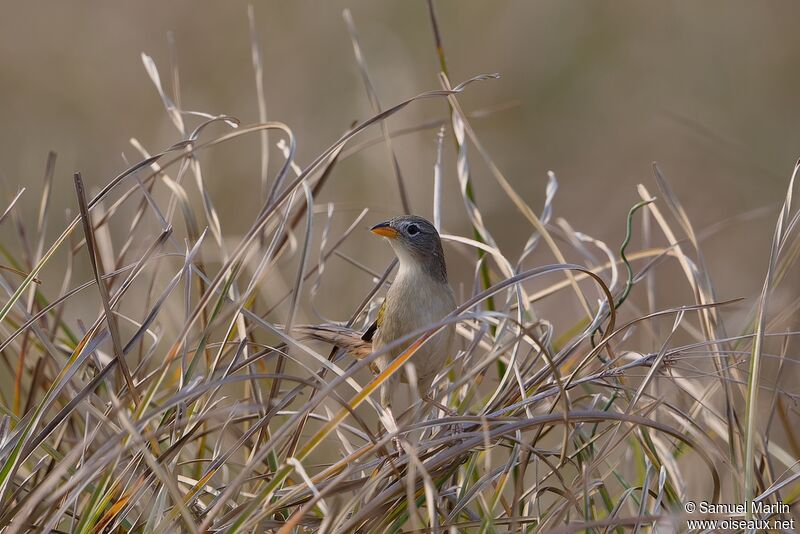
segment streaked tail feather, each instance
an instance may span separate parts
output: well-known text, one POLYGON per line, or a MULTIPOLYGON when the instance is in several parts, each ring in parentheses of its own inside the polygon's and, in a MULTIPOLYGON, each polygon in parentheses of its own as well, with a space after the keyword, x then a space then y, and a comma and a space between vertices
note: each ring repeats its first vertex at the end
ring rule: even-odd
POLYGON ((299 334, 300 339, 305 340, 313 340, 322 341, 337 346, 345 351, 356 359, 361 359, 372 353, 372 345, 371 341, 366 341, 362 339, 362 334, 356 331, 346 327, 334 324, 321 324, 317 325, 304 325, 293 327, 294 332, 299 334))

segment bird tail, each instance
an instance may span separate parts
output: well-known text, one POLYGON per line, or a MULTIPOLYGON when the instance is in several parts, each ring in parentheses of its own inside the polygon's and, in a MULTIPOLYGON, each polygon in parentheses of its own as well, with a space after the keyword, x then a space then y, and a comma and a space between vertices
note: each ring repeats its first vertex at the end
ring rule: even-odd
POLYGON ((372 342, 363 340, 359 332, 343 326, 327 323, 329 324, 309 325, 304 325, 296 326, 292 329, 299 334, 301 340, 315 340, 325 342, 338 347, 344 350, 356 359, 361 359, 366 357, 372 353, 372 342))

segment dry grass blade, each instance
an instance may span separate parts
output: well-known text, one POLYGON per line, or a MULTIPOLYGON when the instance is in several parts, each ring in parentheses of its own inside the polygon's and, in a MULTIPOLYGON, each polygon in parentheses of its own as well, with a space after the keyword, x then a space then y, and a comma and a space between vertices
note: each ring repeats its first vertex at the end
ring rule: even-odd
POLYGON ((183 118, 175 103, 168 96, 162 87, 159 73, 156 65, 153 59, 146 54, 142 53, 141 59, 147 73, 159 94, 171 120, 180 133, 184 134, 185 128, 183 118))
MULTIPOLYGON (((254 8, 251 3, 248 7, 248 17, 250 37, 251 55, 251 59, 253 67, 260 122, 267 123, 267 116, 266 101, 264 93, 263 74, 263 68, 260 49, 258 33, 256 27, 256 21, 254 8)), ((268 130, 263 130, 260 134, 261 166, 261 180, 262 192, 265 199, 267 194, 268 188, 269 156, 269 134, 268 130)))
POLYGON ((774 232, 766 274, 758 303, 758 309, 754 335, 747 387, 745 429, 745 449, 744 460, 745 464, 743 496, 748 500, 755 496, 754 481, 754 472, 757 462, 755 455, 755 449, 758 430, 756 421, 762 361, 766 314, 770 295, 772 290, 777 263, 780 244, 785 238, 785 233, 792 217, 792 203, 794 191, 794 183, 800 169, 800 160, 795 165, 789 182, 786 195, 774 232))
POLYGON ((67 364, 59 373, 54 380, 45 397, 27 419, 20 422, 21 429, 17 432, 13 439, 6 443, 4 450, 13 446, 7 455, 2 456, 3 464, 0 470, 0 502, 4 502, 4 496, 8 489, 11 481, 20 463, 26 459, 27 455, 23 454, 23 448, 27 445, 27 441, 41 420, 43 415, 82 364, 96 349, 99 344, 107 337, 101 333, 92 339, 86 338, 81 342, 71 356, 67 364))
POLYGON ((14 197, 9 204, 0 217, 0 225, 13 209, 17 202, 21 197, 25 191, 25 188, 21 188, 14 197))
POLYGON ((43 250, 49 212, 51 211, 50 206, 52 187, 55 169, 56 157, 56 153, 51 150, 48 155, 45 172, 43 189, 37 221, 37 233, 39 237, 37 244, 36 253, 35 257, 37 261, 41 257, 43 250))
MULTIPOLYGON (((369 73, 365 58, 362 52, 355 25, 349 8, 343 11, 343 16, 349 31, 354 52, 370 102, 373 112, 378 114, 382 111, 380 103, 369 73)), ((400 195, 401 205, 405 213, 411 213, 411 208, 407 191, 398 160, 392 146, 392 141, 386 121, 381 121, 380 125, 384 140, 398 187, 400 195)))
MULTIPOLYGON (((533 211, 524 201, 511 185, 491 159, 475 134, 454 94, 448 97, 452 107, 457 113, 466 133, 475 145, 489 167, 492 175, 517 208, 540 234, 544 239, 557 261, 561 263, 566 263, 566 259, 547 230, 533 211)), ((566 275, 572 286, 580 303, 588 316, 593 315, 584 296, 571 273, 567 271, 566 275)), ((446 76, 442 76, 442 83, 445 88, 450 88, 450 83, 446 76)))
MULTIPOLYGON (((0 265, 0 269, 14 274, 19 276, 25 279, 30 274, 15 268, 3 265, 0 265)), ((40 284, 43 282, 39 279, 35 277, 31 281, 36 284, 40 284)))
POLYGON ((80 173, 75 173, 74 179, 79 208, 83 224, 88 252, 97 287, 100 295, 107 323, 110 331, 115 354, 121 374, 132 396, 135 407, 140 404, 141 398, 135 385, 129 369, 125 360, 117 320, 111 308, 108 289, 104 282, 101 262, 99 262, 95 242, 95 236, 86 202, 83 183, 80 173))
MULTIPOLYGON (((462 188, 462 192, 472 224, 473 236, 475 240, 482 241, 483 236, 487 233, 485 227, 476 225, 476 221, 481 219, 475 215, 481 213, 477 210, 476 201, 466 156, 467 147, 464 143, 463 134, 463 122, 452 106, 452 102, 448 102, 450 122, 453 127, 455 146, 458 159, 457 169, 462 188), (473 205, 476 209, 469 209, 473 205)), ((441 77, 449 78, 449 72, 437 15, 433 0, 427 0, 428 8, 428 13, 432 28, 441 77)), ((487 289, 491 284, 490 272, 488 264, 480 263, 480 273, 483 289, 487 289)), ((488 299, 487 306, 491 311, 495 308, 493 299, 488 299)), ((478 257, 480 261, 483 257, 483 252, 479 250, 478 257)), ((501 374, 503 369, 501 364, 497 369, 501 374)))
POLYGON ((442 160, 443 150, 442 152, 445 129, 443 125, 439 131, 436 138, 437 154, 434 170, 433 201, 433 222, 436 229, 441 233, 442 194, 442 170, 443 164, 442 160))

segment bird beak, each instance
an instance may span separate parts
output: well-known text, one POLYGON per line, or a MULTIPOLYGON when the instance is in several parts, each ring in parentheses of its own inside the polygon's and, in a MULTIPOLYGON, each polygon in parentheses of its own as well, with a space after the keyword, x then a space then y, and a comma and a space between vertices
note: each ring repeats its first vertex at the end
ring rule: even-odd
POLYGON ((395 238, 399 235, 398 231, 390 226, 389 222, 384 222, 374 226, 370 229, 373 233, 377 235, 382 236, 389 238, 395 238))

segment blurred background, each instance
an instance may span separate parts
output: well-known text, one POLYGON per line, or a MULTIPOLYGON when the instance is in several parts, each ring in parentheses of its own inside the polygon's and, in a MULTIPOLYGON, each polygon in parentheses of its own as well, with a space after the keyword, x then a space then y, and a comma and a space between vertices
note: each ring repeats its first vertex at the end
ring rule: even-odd
MULTIPOLYGON (((467 111, 495 110, 471 122, 498 166, 533 209, 541 211, 549 169, 560 180, 554 215, 617 249, 623 237, 627 210, 639 199, 635 184, 643 183, 657 195, 650 164, 657 160, 699 232, 718 222, 728 221, 702 243, 720 298, 752 295, 761 287, 772 230, 798 150, 796 125, 800 122, 800 33, 796 32, 800 6, 794 2, 516 1, 472 2, 436 0, 452 83, 483 73, 500 73, 501 79, 473 84, 459 99, 467 111), (752 217, 734 222, 728 218, 755 210, 752 217)), ((29 190, 20 203, 22 218, 35 220, 47 151, 58 153, 51 227, 61 230, 64 210, 76 211, 72 172, 80 170, 91 192, 100 188, 138 156, 128 141, 134 137, 153 153, 180 139, 142 65, 141 52, 153 57, 170 94, 168 31, 175 36, 182 108, 239 117, 244 125, 259 121, 245 2, 171 1, 125 3, 70 2, 48 4, 5 2, 0 27, 0 170, 4 206, 23 185, 29 190)), ((304 166, 339 137, 352 122, 372 115, 341 10, 351 9, 374 85, 384 108, 421 92, 439 88, 438 63, 425 1, 388 1, 254 2, 264 70, 267 117, 288 124, 297 136, 299 166, 304 166)), ((369 207, 363 228, 401 211, 396 184, 385 148, 379 144, 341 162, 316 202, 336 204, 335 234, 349 225, 361 209, 369 207)), ((235 241, 251 224, 260 205, 259 137, 252 135, 203 153, 204 179, 220 214, 224 234, 235 241)), ((532 229, 499 189, 473 149, 471 161, 476 197, 489 229, 508 256, 516 259, 532 229)), ((427 129, 395 139, 394 146, 414 211, 430 218, 436 129, 427 129)), ((453 142, 445 141, 444 231, 471 235, 458 192, 453 142)), ((391 131, 448 117, 445 100, 418 102, 388 119, 391 131)), ((391 251, 360 230, 342 248, 380 272, 391 251)), ((321 305, 321 314, 344 321, 363 296, 369 278, 351 279, 352 267, 332 260, 330 268, 358 288, 343 312, 341 300, 321 305)), ((472 285, 472 251, 448 249, 455 285, 472 285), (460 271, 459 254, 467 254, 471 261, 460 271)), ((675 295, 664 285, 666 304, 685 302, 691 295, 683 282, 675 295)), ((14 230, 6 227, 1 238, 16 247, 14 230)), ((274 145, 270 170, 274 175, 279 161, 274 145)), ((361 140, 381 135, 374 127, 361 140)), ((545 251, 536 261, 553 262, 545 251)))

